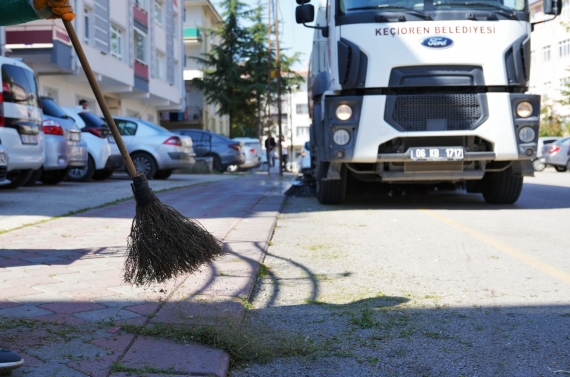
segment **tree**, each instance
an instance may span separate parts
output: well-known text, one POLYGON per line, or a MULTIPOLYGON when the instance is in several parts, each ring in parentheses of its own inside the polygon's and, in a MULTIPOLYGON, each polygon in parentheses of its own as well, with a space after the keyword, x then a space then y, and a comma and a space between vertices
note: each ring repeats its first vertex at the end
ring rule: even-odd
POLYGON ((546 98, 541 109, 541 116, 540 131, 539 136, 543 137, 546 136, 563 136, 564 132, 564 126, 561 118, 556 111, 553 104, 549 103, 546 98))

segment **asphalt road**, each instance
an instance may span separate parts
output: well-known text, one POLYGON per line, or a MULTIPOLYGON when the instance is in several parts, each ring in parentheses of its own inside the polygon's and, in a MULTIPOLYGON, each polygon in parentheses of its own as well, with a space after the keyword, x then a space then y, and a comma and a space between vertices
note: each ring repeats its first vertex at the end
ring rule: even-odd
POLYGON ((480 195, 446 191, 406 193, 402 196, 391 196, 372 187, 350 196, 343 206, 322 206, 313 198, 288 198, 279 221, 265 262, 269 274, 259 278, 245 323, 271 339, 285 333, 300 334, 303 341, 315 348, 308 355, 274 359, 265 364, 242 365, 231 372, 232 376, 504 376, 557 376, 570 374, 570 174, 547 170, 527 179, 520 200, 513 206, 488 206, 480 195))

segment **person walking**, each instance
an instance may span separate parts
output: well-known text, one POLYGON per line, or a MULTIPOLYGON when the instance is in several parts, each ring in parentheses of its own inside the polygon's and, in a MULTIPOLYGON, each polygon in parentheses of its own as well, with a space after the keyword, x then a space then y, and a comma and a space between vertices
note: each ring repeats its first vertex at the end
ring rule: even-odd
POLYGON ((273 157, 273 151, 274 151, 276 146, 277 146, 276 142, 271 133, 268 133, 268 137, 265 141, 265 145, 267 157, 267 160, 268 166, 273 167, 275 166, 275 161, 273 157))
POLYGON ((284 136, 281 136, 280 142, 282 158, 281 159, 282 164, 281 167, 282 171, 291 171, 287 168, 288 158, 288 145, 285 140, 284 136))
MULTIPOLYGON (((42 19, 62 19, 68 21, 72 21, 76 16, 69 0, 0 0, 0 26, 8 26, 15 25, 42 19)), ((13 351, 0 349, 0 374, 16 369, 24 365, 24 359, 19 355, 13 351)))

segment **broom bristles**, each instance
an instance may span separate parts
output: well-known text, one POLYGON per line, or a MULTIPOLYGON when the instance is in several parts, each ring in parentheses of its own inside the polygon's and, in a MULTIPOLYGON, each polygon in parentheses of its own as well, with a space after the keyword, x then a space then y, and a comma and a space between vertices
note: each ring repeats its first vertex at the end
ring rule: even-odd
POLYGON ((204 264, 211 262, 225 253, 223 243, 206 230, 199 222, 184 216, 173 208, 159 201, 148 186, 147 178, 134 179, 133 189, 137 203, 136 213, 128 239, 127 256, 124 267, 124 281, 139 286, 144 286, 156 283, 160 283, 183 274, 192 273, 196 271, 204 264))

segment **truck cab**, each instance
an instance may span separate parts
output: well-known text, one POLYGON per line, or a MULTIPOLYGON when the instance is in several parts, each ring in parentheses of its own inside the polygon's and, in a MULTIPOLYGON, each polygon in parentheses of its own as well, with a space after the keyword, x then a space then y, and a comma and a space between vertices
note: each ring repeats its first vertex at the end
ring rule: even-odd
MULTIPOLYGON (((530 37, 532 29, 527 0, 425 0, 421 2, 405 0, 325 0, 318 5, 310 67, 309 99, 312 110, 311 145, 315 156, 314 172, 319 202, 326 204, 338 204, 344 200, 348 174, 359 180, 404 184, 464 183, 469 192, 480 192, 488 203, 514 204, 522 191, 523 176, 533 176, 532 160, 536 157, 540 111, 540 96, 527 94, 530 69, 530 37)), ((296 22, 305 24, 315 19, 314 6, 297 0, 296 22)), ((561 2, 546 0, 545 14, 560 14, 561 2)))

